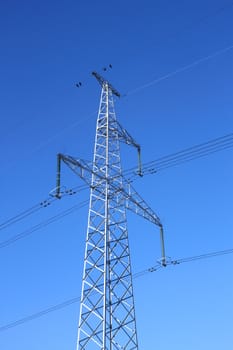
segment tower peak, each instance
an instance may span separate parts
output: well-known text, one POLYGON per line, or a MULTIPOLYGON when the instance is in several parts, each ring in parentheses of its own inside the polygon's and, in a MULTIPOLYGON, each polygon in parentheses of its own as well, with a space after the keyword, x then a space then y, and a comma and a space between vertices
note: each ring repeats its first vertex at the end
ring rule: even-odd
POLYGON ((93 70, 92 75, 95 77, 102 87, 103 87, 103 85, 107 84, 108 86, 111 90, 113 94, 120 98, 121 96, 121 94, 113 87, 111 83, 98 73, 94 71, 93 70))

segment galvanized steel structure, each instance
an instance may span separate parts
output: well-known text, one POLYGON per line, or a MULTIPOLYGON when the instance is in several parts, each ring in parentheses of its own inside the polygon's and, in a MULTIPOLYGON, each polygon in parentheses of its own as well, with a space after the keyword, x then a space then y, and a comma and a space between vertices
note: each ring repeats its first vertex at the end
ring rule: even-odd
POLYGON ((79 350, 138 350, 138 346, 131 267, 126 214, 126 209, 130 209, 159 227, 162 247, 162 265, 166 266, 163 236, 163 228, 159 218, 156 214, 139 195, 132 186, 122 175, 120 153, 120 141, 133 146, 138 150, 139 160, 138 174, 141 175, 140 156, 140 147, 123 127, 117 122, 114 107, 114 95, 120 97, 119 92, 106 80, 94 71, 93 74, 100 84, 102 88, 99 110, 96 126, 96 132, 93 163, 91 165, 80 159, 65 155, 58 154, 58 179, 56 196, 60 198, 60 166, 61 160, 65 163, 90 186, 90 198, 83 274, 77 348, 79 350))

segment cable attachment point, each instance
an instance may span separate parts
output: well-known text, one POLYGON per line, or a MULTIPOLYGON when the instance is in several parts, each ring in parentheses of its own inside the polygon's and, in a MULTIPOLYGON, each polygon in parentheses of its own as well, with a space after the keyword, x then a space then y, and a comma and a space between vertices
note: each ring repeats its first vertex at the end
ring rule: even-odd
POLYGON ((52 197, 54 197, 58 199, 61 199, 64 194, 67 193, 67 190, 65 186, 59 187, 61 186, 57 187, 56 187, 49 192, 49 195, 52 197))
POLYGON ((77 192, 72 189, 67 189, 66 191, 65 189, 65 194, 69 195, 73 195, 76 194, 76 193, 77 192))
POLYGON ((43 201, 39 204, 44 207, 46 207, 50 205, 52 203, 50 201, 46 200, 43 201))

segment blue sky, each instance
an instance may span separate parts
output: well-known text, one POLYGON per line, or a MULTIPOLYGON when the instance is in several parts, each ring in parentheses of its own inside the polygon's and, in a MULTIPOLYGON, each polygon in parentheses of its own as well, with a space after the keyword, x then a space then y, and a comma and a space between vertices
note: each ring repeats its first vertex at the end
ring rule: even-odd
MULTIPOLYGON (((2 222, 48 197, 50 190, 55 187, 56 153, 61 152, 87 159, 92 159, 97 113, 101 89, 90 74, 94 69, 103 74, 102 68, 111 63, 114 69, 106 71, 106 76, 124 96, 115 105, 118 119, 142 146, 142 161, 146 162, 182 149, 232 132, 233 89, 233 2, 216 0, 104 1, 11 1, 0 4, 1 50, 0 60, 1 122, 1 206, 0 221, 2 222), (75 81, 82 81, 82 89, 75 88, 75 81), (171 73, 196 63, 192 66, 167 77, 171 73)), ((229 255, 167 268, 134 280, 134 286, 138 333, 140 349, 206 350, 231 349, 232 340, 232 291, 232 257, 229 255)), ((134 186, 158 214, 164 224, 167 256, 179 258, 232 248, 232 180, 233 170, 231 149, 137 180, 134 186)), ((1 250, 0 258, 1 274, 0 327, 4 325, 66 300, 80 295, 82 267, 88 208, 84 207, 71 215, 1 250)), ((79 309, 78 303, 0 333, 0 349, 9 350, 16 348, 20 350, 75 349, 79 309)), ((158 230, 152 225, 129 213, 128 220, 133 269, 135 273, 154 265, 160 254, 158 230)), ((1 242, 88 198, 88 190, 77 195, 65 198, 1 232, 1 242)), ((136 164, 136 153, 122 145, 122 163, 125 168, 136 164)), ((63 182, 68 187, 81 185, 81 181, 64 168, 63 182)))

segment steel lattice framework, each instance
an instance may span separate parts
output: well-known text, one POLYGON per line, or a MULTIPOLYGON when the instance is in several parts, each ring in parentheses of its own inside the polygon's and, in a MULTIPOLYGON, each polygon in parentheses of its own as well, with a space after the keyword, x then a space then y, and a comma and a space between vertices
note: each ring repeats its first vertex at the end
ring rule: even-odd
MULTIPOLYGON (((94 72, 93 74, 102 86, 101 97, 97 121, 93 163, 91 165, 84 161, 67 155, 58 154, 57 197, 60 198, 60 165, 62 160, 67 165, 90 186, 90 199, 83 273, 77 350, 138 350, 138 345, 132 279, 131 267, 126 214, 126 209, 129 209, 160 227, 160 234, 162 246, 162 265, 166 266, 163 238, 163 229, 160 220, 156 214, 145 202, 122 175, 120 153, 120 140, 137 148, 140 156, 140 147, 123 127, 116 120, 113 95, 120 96, 110 83, 94 72)), ((141 171, 139 164, 139 176, 141 171)))
POLYGON ((100 107, 97 122, 91 190, 89 212, 84 269, 78 339, 79 349, 92 349, 96 348, 105 349, 138 349, 137 340, 133 294, 129 247, 125 208, 125 198, 118 189, 123 187, 122 183, 118 129, 114 110, 112 93, 107 84, 103 85, 100 107))

